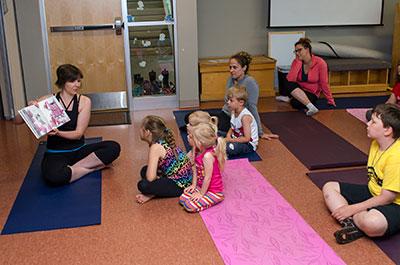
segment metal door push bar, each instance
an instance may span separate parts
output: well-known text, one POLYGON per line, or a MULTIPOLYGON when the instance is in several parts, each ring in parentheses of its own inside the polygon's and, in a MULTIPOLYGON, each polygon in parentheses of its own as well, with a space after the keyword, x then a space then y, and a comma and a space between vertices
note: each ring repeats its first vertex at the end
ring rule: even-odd
POLYGON ((114 21, 114 24, 106 24, 86 25, 65 26, 51 26, 50 29, 51 32, 72 32, 77 31, 96 30, 105 30, 109 29, 114 30, 116 31, 116 35, 121 35, 122 33, 122 28, 124 27, 124 23, 120 17, 116 17, 114 21))

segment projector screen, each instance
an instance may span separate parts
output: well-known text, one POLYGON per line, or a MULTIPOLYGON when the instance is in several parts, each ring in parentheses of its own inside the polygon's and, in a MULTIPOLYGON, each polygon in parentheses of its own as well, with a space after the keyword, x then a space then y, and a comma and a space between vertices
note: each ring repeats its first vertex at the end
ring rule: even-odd
POLYGON ((343 26, 374 25, 382 25, 383 9, 383 0, 296 0, 269 0, 269 20, 268 27, 294 27, 317 26, 343 26))

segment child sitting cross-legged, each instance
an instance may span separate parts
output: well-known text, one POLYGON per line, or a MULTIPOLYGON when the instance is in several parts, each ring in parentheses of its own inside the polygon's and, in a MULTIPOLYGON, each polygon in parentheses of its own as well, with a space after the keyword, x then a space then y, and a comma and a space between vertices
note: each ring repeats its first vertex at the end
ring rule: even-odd
POLYGON ((179 197, 186 187, 190 186, 192 179, 192 169, 190 161, 188 157, 175 143, 173 132, 166 125, 163 119, 157 116, 149 115, 144 118, 140 130, 140 139, 149 144, 149 151, 147 165, 143 167, 140 173, 142 179, 138 182, 137 186, 140 193, 135 196, 138 203, 144 203, 155 197, 179 197))
POLYGON ((226 159, 225 146, 225 141, 223 138, 217 137, 217 126, 211 123, 201 123, 190 129, 189 137, 192 137, 192 143, 194 146, 192 150, 194 157, 194 161, 193 180, 191 186, 185 189, 183 194, 180 197, 180 203, 187 212, 199 212, 221 202, 224 198, 223 192, 222 171, 226 159))
POLYGON ((400 143, 399 139, 400 135, 400 111, 399 107, 393 104, 380 104, 373 109, 372 118, 367 125, 367 136, 372 139, 368 160, 368 174, 369 180, 367 185, 361 185, 338 182, 329 182, 324 185, 323 190, 324 198, 327 206, 332 213, 333 217, 338 220, 342 228, 334 233, 337 242, 341 244, 348 243, 365 235, 371 237, 390 236, 400 231, 400 143))
POLYGON ((254 117, 251 113, 245 106, 248 96, 246 88, 242 86, 234 86, 229 89, 227 94, 228 100, 228 105, 231 112, 231 127, 228 132, 226 136, 227 148, 227 152, 228 156, 243 154, 252 152, 256 150, 258 143, 258 129, 257 124, 254 117))

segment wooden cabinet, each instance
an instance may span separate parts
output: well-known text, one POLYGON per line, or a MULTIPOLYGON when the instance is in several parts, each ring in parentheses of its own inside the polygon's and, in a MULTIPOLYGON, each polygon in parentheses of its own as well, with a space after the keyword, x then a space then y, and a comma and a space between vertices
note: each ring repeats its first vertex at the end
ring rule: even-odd
MULTIPOLYGON (((229 57, 214 57, 210 58, 199 59, 200 85, 200 101, 224 100, 223 99, 225 95, 227 78, 230 76, 229 69, 229 57)), ((275 96, 274 85, 274 73, 276 61, 275 59, 263 55, 259 56, 254 56, 249 68, 248 74, 256 79, 260 89, 260 97, 275 96)))

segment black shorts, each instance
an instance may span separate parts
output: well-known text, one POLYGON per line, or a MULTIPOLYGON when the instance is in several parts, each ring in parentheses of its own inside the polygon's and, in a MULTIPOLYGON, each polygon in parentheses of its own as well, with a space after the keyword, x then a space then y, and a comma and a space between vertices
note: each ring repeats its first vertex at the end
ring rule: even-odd
MULTIPOLYGON (((341 195, 346 199, 349 204, 353 204, 361 202, 373 197, 369 190, 367 185, 363 185, 346 183, 340 183, 339 181, 341 195)), ((375 209, 382 213, 385 217, 388 223, 388 228, 383 236, 389 236, 394 234, 400 231, 400 205, 394 203, 390 203, 392 204, 382 206, 378 206, 367 209, 375 209)))

